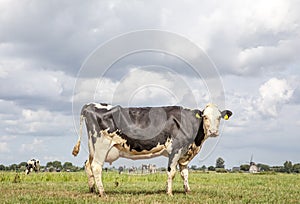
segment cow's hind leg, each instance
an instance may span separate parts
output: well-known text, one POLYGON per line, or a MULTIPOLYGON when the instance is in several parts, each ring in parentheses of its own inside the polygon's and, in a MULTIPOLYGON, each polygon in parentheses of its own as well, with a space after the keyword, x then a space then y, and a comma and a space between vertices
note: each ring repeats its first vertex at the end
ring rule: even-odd
POLYGON ((106 139, 104 135, 101 135, 101 137, 97 137, 97 139, 95 145, 95 149, 94 156, 93 160, 91 164, 91 168, 94 176, 96 185, 98 189, 100 197, 105 195, 102 180, 102 168, 106 157, 109 150, 111 146, 111 140, 107 139, 106 139))
POLYGON ((85 171, 88 177, 88 180, 89 190, 91 193, 96 192, 95 189, 95 182, 93 173, 91 168, 91 164, 93 159, 91 155, 90 155, 88 160, 86 161, 85 166, 85 171))
POLYGON ((185 193, 189 193, 190 191, 190 189, 188 181, 188 170, 187 165, 179 165, 180 169, 180 173, 183 180, 184 187, 185 193))

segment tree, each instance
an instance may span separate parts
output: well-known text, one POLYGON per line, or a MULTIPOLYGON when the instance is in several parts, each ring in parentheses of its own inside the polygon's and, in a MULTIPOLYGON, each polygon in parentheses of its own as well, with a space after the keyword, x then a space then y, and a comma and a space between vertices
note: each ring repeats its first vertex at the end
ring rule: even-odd
POLYGON ((18 168, 17 164, 13 164, 9 166, 8 169, 12 171, 17 171, 17 166, 18 168))
POLYGON ((0 171, 2 171, 6 170, 6 168, 2 163, 0 166, 0 171))
POLYGON ((192 165, 191 168, 191 170, 197 170, 197 166, 196 165, 192 165))
POLYGON ((260 170, 261 171, 270 171, 270 166, 269 166, 265 164, 257 164, 257 166, 260 170))
POLYGON ((62 169, 62 165, 60 161, 53 161, 52 164, 54 168, 58 169, 62 169))
POLYGON ((213 166, 209 166, 208 169, 208 171, 215 171, 215 167, 213 166))
POLYGON ((283 166, 274 166, 269 169, 276 172, 283 172, 281 173, 285 172, 285 170, 283 166))
POLYGON ((18 166, 19 168, 23 166, 25 166, 26 168, 27 162, 21 162, 18 166))
POLYGON ((200 170, 205 171, 207 168, 204 164, 200 169, 200 170))
POLYGON ((245 171, 249 171, 250 165, 248 164, 243 164, 241 165, 240 166, 240 170, 245 171))
POLYGON ((290 173, 292 172, 293 166, 291 161, 286 161, 284 164, 284 168, 285 172, 290 173))
POLYGON ((53 162, 47 162, 46 167, 48 168, 53 167, 53 162))
POLYGON ((294 164, 293 167, 293 172, 296 173, 300 173, 300 163, 296 163, 298 164, 294 164))
POLYGON ((220 157, 216 160, 216 168, 225 168, 225 164, 224 166, 225 161, 220 157))
POLYGON ((74 165, 70 162, 65 162, 62 167, 64 167, 62 168, 66 170, 67 169, 71 169, 73 166, 74 165))

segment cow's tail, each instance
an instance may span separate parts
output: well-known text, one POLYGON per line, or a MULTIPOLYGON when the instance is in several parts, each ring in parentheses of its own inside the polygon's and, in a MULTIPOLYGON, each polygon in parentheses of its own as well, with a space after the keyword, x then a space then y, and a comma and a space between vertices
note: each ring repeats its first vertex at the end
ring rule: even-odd
POLYGON ((78 140, 76 144, 73 149, 72 154, 75 156, 77 156, 79 152, 80 148, 81 139, 82 135, 82 130, 84 118, 83 114, 81 114, 80 120, 80 124, 79 135, 78 140))

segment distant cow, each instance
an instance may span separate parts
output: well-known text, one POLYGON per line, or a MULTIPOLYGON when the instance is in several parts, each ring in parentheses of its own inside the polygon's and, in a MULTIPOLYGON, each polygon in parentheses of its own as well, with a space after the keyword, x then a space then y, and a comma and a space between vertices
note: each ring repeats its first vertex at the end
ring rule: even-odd
POLYGON ((25 175, 26 173, 26 175, 33 171, 38 172, 40 169, 40 164, 39 160, 33 159, 30 160, 29 159, 26 165, 25 175))
POLYGON ((105 104, 91 103, 84 106, 81 111, 80 130, 78 141, 73 150, 72 154, 76 156, 79 152, 82 130, 83 120, 85 121, 88 135, 89 159, 85 166, 86 171, 88 175, 89 187, 91 192, 95 191, 95 183, 101 197, 105 194, 102 182, 102 167, 105 161, 111 163, 120 157, 132 159, 144 159, 156 157, 162 155, 168 157, 167 180, 167 194, 172 195, 172 181, 175 175, 177 165, 179 165, 181 176, 184 182, 184 189, 186 193, 190 191, 188 180, 188 172, 187 165, 196 155, 200 150, 203 143, 208 137, 215 137, 219 135, 219 126, 221 118, 228 119, 232 114, 230 110, 220 111, 215 104, 208 104, 203 111, 187 109, 179 106, 131 108, 124 108, 120 106, 113 106, 105 104))

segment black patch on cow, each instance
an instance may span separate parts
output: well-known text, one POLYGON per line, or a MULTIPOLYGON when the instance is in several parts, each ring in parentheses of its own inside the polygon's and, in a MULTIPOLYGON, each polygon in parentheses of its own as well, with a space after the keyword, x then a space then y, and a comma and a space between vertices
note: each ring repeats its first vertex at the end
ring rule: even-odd
POLYGON ((180 125, 178 121, 174 118, 173 120, 176 125, 178 129, 180 129, 180 125))
POLYGON ((171 167, 168 167, 168 172, 170 172, 171 171, 171 167))
POLYGON ((203 127, 203 119, 202 117, 198 120, 200 120, 200 123, 198 131, 194 141, 196 145, 196 146, 200 146, 203 141, 204 141, 205 135, 203 127))
POLYGON ((126 140, 126 144, 130 147, 130 151, 133 150, 140 152, 144 150, 150 151, 150 150, 154 148, 159 144, 164 145, 167 140, 171 136, 168 134, 161 134, 157 136, 147 140, 143 139, 131 138, 126 135, 122 133, 120 134, 121 138, 122 138, 126 140))

